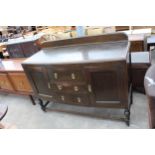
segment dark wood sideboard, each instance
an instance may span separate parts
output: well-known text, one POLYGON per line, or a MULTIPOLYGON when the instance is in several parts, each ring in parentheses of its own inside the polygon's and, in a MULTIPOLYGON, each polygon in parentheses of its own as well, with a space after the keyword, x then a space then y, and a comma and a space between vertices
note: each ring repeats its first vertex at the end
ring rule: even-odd
MULTIPOLYGON (((130 105, 132 102, 132 91, 131 82, 130 78, 128 78, 130 62, 130 54, 129 52, 130 44, 128 41, 128 36, 123 33, 117 33, 95 36, 89 36, 49 42, 44 42, 42 45, 42 50, 35 54, 31 57, 25 60, 22 64, 26 74, 29 80, 33 90, 35 94, 40 100, 40 105, 44 111, 48 110, 47 106, 49 102, 69 104, 79 106, 91 107, 106 108, 115 108, 124 110, 124 114, 118 118, 117 117, 114 119, 124 120, 129 126, 130 114, 130 105)), ((104 116, 105 119, 107 116, 104 116)))

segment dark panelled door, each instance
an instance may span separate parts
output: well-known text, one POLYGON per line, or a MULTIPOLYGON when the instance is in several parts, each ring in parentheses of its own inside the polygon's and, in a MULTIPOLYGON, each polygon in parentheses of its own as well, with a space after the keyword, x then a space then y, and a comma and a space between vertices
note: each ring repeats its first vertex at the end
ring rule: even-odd
POLYGON ((30 67, 28 71, 30 75, 30 76, 36 92, 41 96, 44 96, 51 95, 50 87, 49 84, 46 72, 46 69, 42 67, 31 67, 31 69, 30 67))

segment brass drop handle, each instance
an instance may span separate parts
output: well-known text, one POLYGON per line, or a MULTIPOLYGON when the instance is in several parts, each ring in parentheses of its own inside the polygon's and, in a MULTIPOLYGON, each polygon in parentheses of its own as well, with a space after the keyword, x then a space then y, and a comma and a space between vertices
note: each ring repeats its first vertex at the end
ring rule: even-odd
POLYGON ((62 90, 62 86, 60 85, 58 85, 58 89, 61 90, 62 90))
POLYGON ((88 84, 88 92, 92 92, 92 89, 90 84, 88 84))
POLYGON ((79 104, 81 102, 81 98, 79 97, 77 97, 77 100, 79 104))
POLYGON ((65 99, 65 97, 63 96, 61 96, 61 100, 64 101, 65 99))
POLYGON ((58 74, 56 73, 54 73, 54 78, 57 79, 58 79, 58 74))
POLYGON ((48 88, 51 89, 51 86, 49 82, 48 83, 48 88))
POLYGON ((76 78, 74 73, 71 73, 71 79, 75 80, 74 79, 76 78))
POLYGON ((74 91, 79 91, 79 90, 78 86, 74 86, 74 91))

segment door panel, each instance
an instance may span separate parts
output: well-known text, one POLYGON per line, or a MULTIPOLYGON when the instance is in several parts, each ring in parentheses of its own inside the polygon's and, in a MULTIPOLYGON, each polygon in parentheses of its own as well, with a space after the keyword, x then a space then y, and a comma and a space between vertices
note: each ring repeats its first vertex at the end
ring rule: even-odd
POLYGON ((118 83, 117 74, 115 72, 111 71, 103 71, 101 72, 95 72, 91 73, 92 82, 93 88, 93 90, 95 94, 96 101, 119 101, 118 83))
POLYGON ((31 80, 34 86, 35 90, 38 94, 42 96, 47 95, 51 95, 51 92, 50 83, 49 83, 46 71, 46 69, 42 67, 30 67, 28 70, 31 80))
POLYGON ((0 88, 6 90, 13 91, 14 90, 8 78, 7 74, 3 73, 5 74, 1 73, 0 74, 0 88))
POLYGON ((9 73, 9 76, 14 86, 16 91, 31 92, 32 92, 32 89, 25 74, 23 73, 9 73))
POLYGON ((100 66, 85 66, 88 77, 88 81, 91 85, 92 89, 92 95, 94 99, 92 100, 94 100, 93 104, 101 106, 107 106, 105 107, 112 106, 121 106, 119 105, 126 106, 128 103, 128 82, 125 82, 129 80, 128 79, 126 66, 121 63, 108 63, 100 66))

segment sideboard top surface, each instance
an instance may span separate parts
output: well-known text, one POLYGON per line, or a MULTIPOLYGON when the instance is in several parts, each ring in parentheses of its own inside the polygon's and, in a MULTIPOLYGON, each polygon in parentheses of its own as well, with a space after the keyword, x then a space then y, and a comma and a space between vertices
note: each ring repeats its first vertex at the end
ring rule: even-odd
POLYGON ((87 63, 104 62, 109 61, 126 60, 127 55, 129 47, 129 43, 127 38, 126 40, 113 41, 103 42, 94 42, 82 44, 68 46, 66 45, 67 46, 49 47, 45 47, 40 51, 24 61, 23 64, 66 64, 83 63, 87 63))

